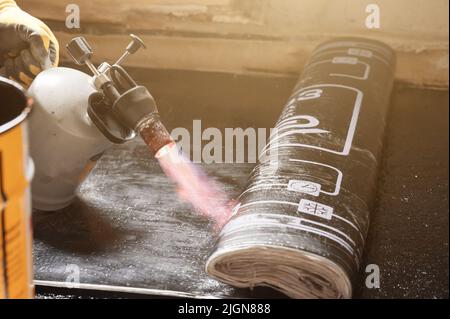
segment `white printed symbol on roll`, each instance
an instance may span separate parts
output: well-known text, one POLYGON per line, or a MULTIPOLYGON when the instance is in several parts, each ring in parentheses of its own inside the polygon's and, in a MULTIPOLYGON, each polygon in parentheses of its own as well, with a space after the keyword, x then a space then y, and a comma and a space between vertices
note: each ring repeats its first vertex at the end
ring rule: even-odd
POLYGON ((332 59, 332 63, 335 64, 346 64, 355 65, 359 62, 358 58, 353 57, 349 57, 345 56, 342 57, 338 56, 340 57, 335 57, 332 59))
POLYGON ((316 196, 320 193, 326 194, 331 196, 335 196, 339 195, 343 178, 343 173, 338 169, 332 166, 325 164, 311 161, 296 159, 289 159, 290 162, 297 162, 305 164, 310 164, 320 166, 324 168, 329 168, 337 173, 335 184, 335 188, 333 192, 327 191, 322 190, 322 185, 310 181, 294 180, 289 181, 288 190, 292 191, 296 191, 310 194, 316 196), (317 189, 317 195, 316 192, 311 191, 314 184, 317 189), (299 182, 307 183, 307 187, 300 187, 303 185, 299 182))
POLYGON ((291 191, 300 192, 314 196, 319 196, 320 194, 321 186, 320 184, 308 181, 300 180, 290 180, 288 184, 288 190, 291 191))
POLYGON ((364 57, 369 58, 371 58, 373 55, 372 51, 358 48, 349 48, 348 50, 348 54, 351 55, 364 57))
POLYGON ((331 220, 334 211, 333 207, 328 206, 320 203, 304 199, 301 199, 298 209, 299 212, 307 214, 312 215, 329 220, 331 220))

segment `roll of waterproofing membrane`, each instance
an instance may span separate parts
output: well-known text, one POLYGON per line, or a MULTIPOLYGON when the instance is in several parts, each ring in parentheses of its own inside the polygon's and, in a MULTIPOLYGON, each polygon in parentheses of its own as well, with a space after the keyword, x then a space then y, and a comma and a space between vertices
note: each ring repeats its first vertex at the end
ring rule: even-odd
POLYGON ((376 190, 378 168, 381 154, 395 66, 395 54, 390 47, 377 41, 355 38, 342 38, 323 43, 316 48, 271 134, 266 147, 261 154, 258 164, 253 171, 230 220, 221 231, 217 244, 206 265, 206 271, 210 276, 237 287, 270 286, 293 298, 351 298, 352 288, 362 262, 362 256, 376 190))

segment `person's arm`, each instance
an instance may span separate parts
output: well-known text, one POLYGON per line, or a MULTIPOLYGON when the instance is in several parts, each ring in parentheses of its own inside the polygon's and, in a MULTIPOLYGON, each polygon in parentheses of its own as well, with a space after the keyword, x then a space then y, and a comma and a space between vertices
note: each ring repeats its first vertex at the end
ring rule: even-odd
POLYGON ((59 45, 57 40, 52 32, 43 22, 20 9, 13 0, 0 0, 0 68, 4 67, 6 76, 19 82, 25 86, 29 86, 36 75, 45 69, 58 65, 59 59, 59 45))

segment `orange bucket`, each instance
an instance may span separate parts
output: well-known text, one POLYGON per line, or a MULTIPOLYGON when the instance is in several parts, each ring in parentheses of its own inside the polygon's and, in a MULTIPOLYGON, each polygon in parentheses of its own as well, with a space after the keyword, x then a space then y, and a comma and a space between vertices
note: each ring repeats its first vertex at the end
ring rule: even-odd
POLYGON ((31 199, 30 194, 30 183, 34 170, 34 166, 28 154, 28 140, 26 119, 30 111, 30 104, 23 89, 17 84, 0 76, 0 299, 7 298, 32 298, 34 294, 32 263, 31 199))

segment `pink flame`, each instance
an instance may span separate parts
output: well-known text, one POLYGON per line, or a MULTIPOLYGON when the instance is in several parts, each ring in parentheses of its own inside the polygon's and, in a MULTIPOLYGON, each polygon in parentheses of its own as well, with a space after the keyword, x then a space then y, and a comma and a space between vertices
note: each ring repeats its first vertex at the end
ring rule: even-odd
POLYGON ((221 230, 231 216, 234 203, 228 198, 223 190, 203 172, 191 162, 186 157, 179 153, 175 142, 162 147, 155 156, 158 160, 162 169, 167 176, 175 182, 180 198, 188 202, 202 215, 210 219, 214 224, 214 229, 217 231, 221 230))

